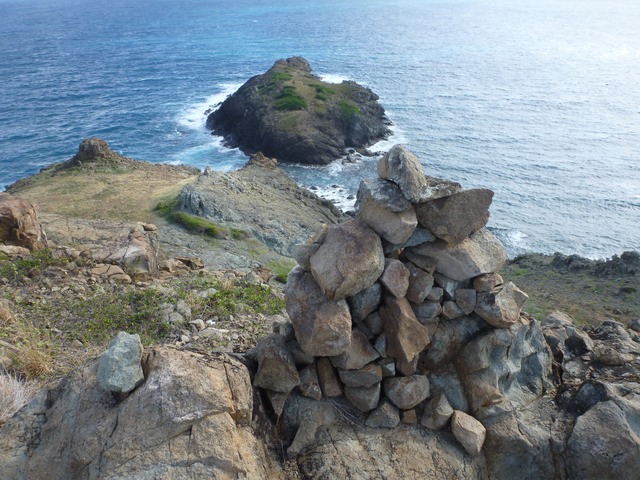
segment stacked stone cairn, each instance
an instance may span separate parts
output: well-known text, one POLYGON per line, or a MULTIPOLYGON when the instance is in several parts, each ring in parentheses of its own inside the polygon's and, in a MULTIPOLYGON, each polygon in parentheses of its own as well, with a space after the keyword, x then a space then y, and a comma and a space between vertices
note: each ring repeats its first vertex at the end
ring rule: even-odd
POLYGON ((276 326, 275 333, 261 339, 252 354, 259 364, 253 385, 264 388, 277 416, 282 413, 288 394, 297 387, 302 395, 318 400, 344 396, 357 410, 367 415, 366 426, 393 428, 400 423, 420 423, 429 429, 441 429, 451 421, 452 433, 471 455, 479 454, 485 438, 485 428, 479 419, 513 410, 513 405, 528 395, 538 396, 542 393, 549 359, 539 327, 520 314, 527 296, 511 283, 505 283, 497 272, 507 259, 502 245, 486 228, 493 192, 486 189, 463 190, 459 184, 426 176, 416 156, 398 144, 379 160, 377 180, 363 180, 358 191, 355 219, 322 228, 304 244, 297 245, 293 253, 298 265, 290 272, 286 288, 286 307, 291 323, 276 326))

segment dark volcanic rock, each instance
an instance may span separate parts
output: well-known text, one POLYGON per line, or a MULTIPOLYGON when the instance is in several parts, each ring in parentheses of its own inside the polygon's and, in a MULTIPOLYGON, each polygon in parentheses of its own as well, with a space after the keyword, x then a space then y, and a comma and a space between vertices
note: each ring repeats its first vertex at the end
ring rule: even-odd
POLYGON ((216 134, 223 136, 229 146, 237 147, 247 153, 260 151, 281 161, 310 164, 326 164, 341 156, 346 148, 364 148, 389 135, 388 120, 376 94, 354 82, 346 81, 339 84, 330 84, 313 75, 309 63, 302 57, 295 57, 285 60, 278 60, 266 73, 252 77, 236 92, 224 101, 219 109, 210 114, 206 126, 216 134))

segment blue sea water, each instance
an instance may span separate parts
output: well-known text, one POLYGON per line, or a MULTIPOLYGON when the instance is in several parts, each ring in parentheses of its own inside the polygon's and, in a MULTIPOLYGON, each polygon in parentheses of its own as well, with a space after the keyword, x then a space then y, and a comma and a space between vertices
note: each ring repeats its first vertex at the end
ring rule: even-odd
MULTIPOLYGON (((96 136, 107 140, 113 149, 133 158, 226 170, 240 167, 247 159, 237 150, 228 150, 204 128, 205 112, 251 76, 265 71, 277 59, 301 54, 310 61, 316 73, 330 79, 354 79, 376 91, 395 126, 395 136, 374 148, 384 150, 394 143, 404 143, 419 156, 428 174, 458 181, 467 187, 487 187, 496 191, 489 224, 506 245, 511 256, 527 251, 576 253, 597 259, 640 247, 640 4, 637 0, 363 0, 314 2, 310 0, 153 0, 0 0, 0 187, 54 162, 71 158, 83 137, 96 136)), ((375 176, 375 159, 352 165, 335 164, 321 168, 287 167, 296 180, 347 205, 361 178, 375 176)))

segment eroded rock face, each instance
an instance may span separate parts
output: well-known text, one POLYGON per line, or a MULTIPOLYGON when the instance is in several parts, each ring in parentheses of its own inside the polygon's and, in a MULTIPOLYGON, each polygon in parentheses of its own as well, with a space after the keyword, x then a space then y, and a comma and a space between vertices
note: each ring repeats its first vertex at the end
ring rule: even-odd
POLYGON ((0 243, 8 243, 20 247, 24 247, 30 250, 35 250, 44 248, 47 244, 46 237, 38 219, 37 211, 33 205, 28 201, 3 192, 0 195, 0 243))
POLYGON ((330 300, 325 297, 311 274, 296 266, 289 274, 286 290, 286 308, 294 328, 295 333, 300 346, 305 353, 315 356, 334 356, 343 353, 348 347, 351 341, 351 318, 346 300, 330 300))
POLYGON ((119 404, 97 384, 97 361, 71 374, 52 390, 44 390, 27 406, 0 428, 0 463, 3 477, 23 480, 41 478, 95 479, 116 478, 235 478, 239 475, 248 478, 278 478, 274 462, 266 453, 264 447, 251 433, 252 397, 249 375, 245 367, 225 355, 207 359, 200 355, 163 348, 150 350, 145 361, 146 381, 119 404))
POLYGON ((384 268, 384 255, 380 238, 370 229, 355 219, 340 224, 331 226, 324 242, 310 260, 311 271, 323 294, 332 299, 340 299, 354 295, 374 284, 383 272, 384 268))

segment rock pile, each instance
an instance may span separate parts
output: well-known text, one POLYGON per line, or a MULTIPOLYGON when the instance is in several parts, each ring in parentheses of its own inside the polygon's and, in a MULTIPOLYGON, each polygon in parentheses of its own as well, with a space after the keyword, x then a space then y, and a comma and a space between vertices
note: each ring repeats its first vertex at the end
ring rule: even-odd
POLYGON ((299 264, 289 274, 286 290, 286 306, 292 324, 280 326, 277 332, 260 341, 253 354, 259 363, 255 385, 265 389, 277 415, 281 415, 287 395, 297 386, 304 396, 315 398, 344 396, 358 410, 369 415, 365 424, 371 427, 394 427, 402 421, 415 422, 421 416, 421 425, 439 430, 451 420, 453 434, 472 456, 479 453, 485 438, 485 429, 478 420, 513 409, 513 405, 542 395, 552 363, 539 326, 519 315, 527 295, 495 273, 507 259, 499 241, 485 228, 493 192, 485 189, 463 190, 459 184, 425 176, 415 155, 397 145, 378 162, 378 179, 363 181, 359 189, 356 218, 321 229, 304 244, 296 246, 293 254, 299 264))

